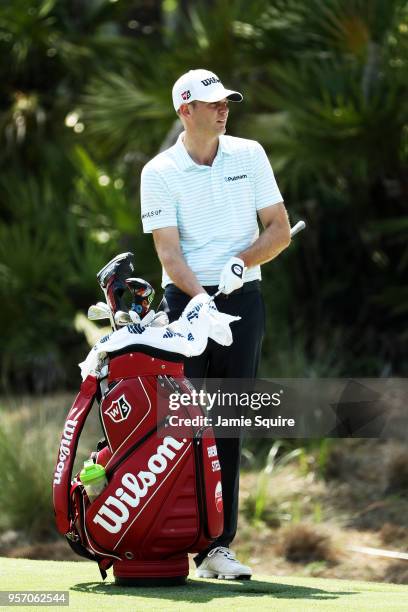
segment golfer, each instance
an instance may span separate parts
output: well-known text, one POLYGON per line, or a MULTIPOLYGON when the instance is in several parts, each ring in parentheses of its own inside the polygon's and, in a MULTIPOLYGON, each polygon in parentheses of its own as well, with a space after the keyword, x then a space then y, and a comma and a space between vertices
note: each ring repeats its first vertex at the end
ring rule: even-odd
MULTIPOLYGON (((141 179, 141 209, 144 232, 151 232, 163 270, 163 286, 171 320, 177 319, 190 299, 200 293, 214 294, 219 288, 223 293, 214 301, 219 310, 242 318, 232 326, 233 342, 229 348, 210 341, 203 355, 185 360, 185 375, 190 378, 255 378, 257 371, 265 325, 265 313, 261 290, 261 265, 273 259, 290 244, 290 227, 286 210, 269 161, 261 145, 254 141, 225 135, 230 102, 242 102, 242 94, 225 88, 216 74, 205 69, 195 69, 181 76, 174 85, 172 95, 174 108, 184 128, 175 145, 154 157, 143 169, 141 179), (264 230, 259 234, 258 217, 264 230)), ((240 453, 242 441, 238 438, 217 438, 217 445, 222 474, 224 513, 224 532, 208 549, 201 551, 195 558, 197 577, 220 578, 250 578, 252 570, 238 561, 229 547, 235 536, 237 527, 240 453)))

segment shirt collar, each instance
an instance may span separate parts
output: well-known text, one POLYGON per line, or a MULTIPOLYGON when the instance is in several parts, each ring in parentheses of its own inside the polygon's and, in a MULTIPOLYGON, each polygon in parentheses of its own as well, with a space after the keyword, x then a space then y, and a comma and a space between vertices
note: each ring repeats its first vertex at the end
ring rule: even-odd
MULTIPOLYGON (((194 162, 188 153, 184 145, 183 141, 183 137, 185 132, 183 131, 179 136, 176 142, 175 146, 177 153, 177 158, 179 167, 183 170, 187 170, 191 168, 196 167, 200 168, 200 166, 194 162)), ((219 145, 216 157, 214 161, 222 155, 226 154, 228 155, 232 153, 225 138, 222 134, 219 138, 219 145)))
POLYGON ((230 155, 232 152, 227 139, 225 135, 221 135, 219 138, 219 147, 222 153, 225 154, 230 155))

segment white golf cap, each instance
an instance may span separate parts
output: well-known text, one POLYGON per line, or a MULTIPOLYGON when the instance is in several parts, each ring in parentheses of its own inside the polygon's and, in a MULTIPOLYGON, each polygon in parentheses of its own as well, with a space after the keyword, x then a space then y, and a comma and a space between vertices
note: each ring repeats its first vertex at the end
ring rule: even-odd
POLYGON ((217 75, 208 70, 202 69, 195 69, 188 72, 183 75, 175 82, 172 92, 172 96, 174 107, 177 112, 181 105, 192 101, 215 102, 227 98, 232 101, 240 102, 243 98, 242 94, 238 92, 226 89, 224 87, 217 75))

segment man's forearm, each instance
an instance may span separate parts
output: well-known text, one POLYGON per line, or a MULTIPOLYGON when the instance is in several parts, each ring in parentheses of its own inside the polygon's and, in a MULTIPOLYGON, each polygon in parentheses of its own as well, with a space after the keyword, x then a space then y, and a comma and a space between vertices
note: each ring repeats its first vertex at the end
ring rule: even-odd
POLYGON ((245 267, 250 267, 267 262, 273 259, 283 251, 290 243, 290 228, 289 223, 286 225, 278 225, 272 224, 267 227, 249 248, 236 255, 244 261, 245 267))
POLYGON ((162 264, 173 283, 183 292, 192 297, 201 293, 206 292, 186 262, 182 254, 173 253, 171 254, 162 254, 160 258, 162 264))

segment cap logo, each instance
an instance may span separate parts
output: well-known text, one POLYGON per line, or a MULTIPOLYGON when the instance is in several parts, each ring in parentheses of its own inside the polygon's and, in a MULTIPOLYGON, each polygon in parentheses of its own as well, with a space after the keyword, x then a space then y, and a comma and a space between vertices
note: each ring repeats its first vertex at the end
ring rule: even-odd
POLYGON ((202 80, 201 83, 205 86, 212 85, 210 84, 216 83, 220 83, 220 79, 219 79, 215 77, 210 77, 210 78, 202 80))
POLYGON ((187 100, 191 97, 191 93, 190 90, 187 90, 183 92, 182 91, 181 96, 183 100, 187 100))

